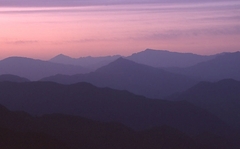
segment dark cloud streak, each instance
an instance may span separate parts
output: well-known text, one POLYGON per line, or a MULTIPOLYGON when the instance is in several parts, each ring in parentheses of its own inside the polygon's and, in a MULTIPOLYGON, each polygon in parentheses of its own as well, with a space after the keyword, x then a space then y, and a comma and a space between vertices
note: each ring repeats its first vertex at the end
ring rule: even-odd
POLYGON ((194 29, 184 30, 169 30, 164 32, 152 34, 149 36, 145 37, 146 39, 153 40, 163 40, 176 39, 184 37, 194 37, 203 36, 215 36, 236 35, 240 35, 240 26, 234 26, 232 27, 226 27, 218 28, 214 27, 210 28, 194 29))
POLYGON ((120 4, 129 4, 148 3, 190 3, 214 2, 218 2, 223 1, 228 2, 228 0, 185 0, 0 0, 0 6, 19 7, 28 7, 37 6, 41 7, 54 6, 75 6, 94 5, 101 5, 120 4))
POLYGON ((8 44, 18 45, 25 44, 35 44, 39 42, 40 41, 32 40, 17 40, 19 41, 15 41, 5 42, 8 44))

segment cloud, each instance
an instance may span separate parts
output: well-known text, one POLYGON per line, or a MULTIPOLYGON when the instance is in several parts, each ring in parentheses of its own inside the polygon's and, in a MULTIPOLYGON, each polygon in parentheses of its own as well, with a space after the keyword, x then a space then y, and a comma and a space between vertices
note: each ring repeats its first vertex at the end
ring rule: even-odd
POLYGON ((17 45, 28 44, 35 44, 39 42, 40 41, 32 40, 19 40, 15 41, 9 41, 5 43, 10 44, 17 45))
MULTIPOLYGON (((198 2, 196 3, 203 2, 208 2, 210 1, 208 0, 200 0, 202 1, 196 0, 0 0, 0 6, 13 6, 18 7, 25 6, 23 7, 34 6, 74 6, 93 5, 100 5, 119 4, 127 4, 146 3, 178 3, 189 2, 193 3, 198 2)), ((211 0, 210 2, 221 2, 223 1, 228 2, 228 0, 211 0)))
POLYGON ((235 15, 233 16, 227 16, 213 17, 209 17, 203 18, 200 20, 205 21, 240 21, 240 15, 235 15))
MULTIPOLYGON (((8 1, 0 0, 0 8, 0 13, 44 13, 55 12, 53 13, 61 12, 59 13, 65 12, 69 12, 100 11, 109 11, 116 12, 125 11, 134 12, 134 11, 147 13, 148 12, 152 12, 154 11, 158 13, 158 12, 167 11, 196 11, 201 10, 199 11, 208 10, 214 10, 214 11, 227 9, 227 10, 231 9, 232 10, 234 9, 239 10, 240 6, 240 2, 232 1, 228 1, 224 2, 224 1, 215 2, 219 0, 213 1, 208 1, 208 3, 202 1, 196 4, 194 4, 192 0, 191 3, 178 4, 177 2, 173 4, 167 5, 160 5, 162 4, 154 5, 149 5, 145 4, 140 7, 139 6, 134 8, 135 7, 130 6, 122 7, 114 7, 114 10, 110 7, 104 7, 100 8, 100 7, 92 9, 83 9, 79 6, 87 5, 100 4, 104 4, 108 6, 107 4, 126 4, 129 2, 122 1, 118 2, 118 0, 114 1, 109 0, 101 1, 94 2, 94 0, 90 1, 73 0, 67 1, 47 1, 45 4, 44 1, 37 1, 35 4, 33 0, 30 2, 25 4, 24 2, 20 1, 12 2, 15 0, 9 1, 13 3, 8 3, 8 1), (7 7, 7 8, 1 7, 2 6, 17 6, 11 8, 7 7), (53 7, 46 7, 48 6, 55 6, 53 7), (68 6, 69 7, 64 7, 64 6, 68 6), (24 7, 19 7, 22 6, 24 7), (27 7, 30 6, 32 7, 27 7)), ((143 0, 141 1, 133 0, 128 3, 135 3, 133 2, 140 3, 145 3, 143 2, 150 4, 154 2, 157 2, 159 0, 154 0, 146 2, 143 0)), ((182 1, 186 1, 188 0, 184 0, 182 1)))
POLYGON ((169 30, 157 33, 154 33, 149 35, 143 38, 150 40, 167 40, 183 38, 187 37, 191 37, 208 36, 217 36, 234 35, 239 35, 240 37, 240 26, 232 26, 234 27, 230 27, 214 28, 215 27, 209 28, 196 29, 182 30, 169 30))

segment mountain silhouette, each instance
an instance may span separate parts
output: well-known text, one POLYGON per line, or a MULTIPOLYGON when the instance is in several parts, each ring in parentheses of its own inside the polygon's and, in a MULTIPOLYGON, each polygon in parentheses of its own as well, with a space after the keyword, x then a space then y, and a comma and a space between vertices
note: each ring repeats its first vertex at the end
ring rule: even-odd
MULTIPOLYGON (((75 59, 70 57, 63 54, 60 54, 50 59, 49 61, 56 63, 68 64, 72 64, 77 65, 71 61, 74 61, 75 59)), ((79 65, 81 64, 76 64, 79 65)))
POLYGON ((216 82, 212 83, 208 82, 202 82, 193 87, 179 95, 179 96, 174 99, 178 100, 186 100, 208 111, 217 116, 230 125, 240 130, 240 98, 240 82, 232 79, 226 79, 216 82))
POLYGON ((13 131, 5 128, 1 128, 0 126, 0 145, 1 149, 41 149, 45 148, 48 149, 52 148, 65 149, 69 149, 66 145, 61 142, 61 141, 44 134, 32 132, 23 132, 13 131))
POLYGON ((2 74, 4 75, 0 75, 0 82, 6 81, 15 82, 29 82, 29 80, 25 78, 14 75, 8 74, 2 74))
POLYGON ((79 73, 85 73, 90 71, 80 66, 76 66, 59 64, 54 63, 45 61, 32 59, 28 58, 18 57, 10 57, 0 61, 0 74, 11 74, 26 78, 32 80, 38 80, 44 77, 50 76, 51 75, 62 74, 66 74, 71 75, 79 73))
POLYGON ((12 112, 8 110, 8 109, 1 105, 0 106, 0 148, 3 149, 33 149, 54 148, 65 149, 69 149, 66 145, 59 140, 46 133, 45 133, 38 131, 31 131, 32 125, 35 120, 35 119, 28 114, 23 112, 12 112), (31 129, 24 129, 24 127, 28 127, 31 129))
POLYGON ((119 55, 111 56, 95 57, 87 56, 89 57, 72 58, 68 56, 61 54, 59 55, 58 55, 49 60, 51 62, 63 64, 67 64, 74 65, 82 66, 88 68, 92 70, 96 70, 96 69, 108 64, 113 61, 120 57, 119 55))
POLYGON ((70 84, 80 82, 88 82, 95 85, 99 87, 110 87, 115 89, 126 90, 136 94, 141 95, 152 98, 162 98, 170 95, 174 93, 183 91, 196 84, 198 81, 194 79, 185 76, 172 73, 156 68, 141 64, 136 63, 132 61, 123 58, 119 58, 113 62, 96 70, 96 71, 86 74, 72 75, 74 76, 59 75, 43 78, 42 81, 51 81, 66 84, 70 84))
POLYGON ((95 120, 108 122, 111 121, 119 122, 136 130, 141 130, 157 126, 167 125, 189 134, 197 134, 204 131, 219 132, 224 132, 228 126, 215 116, 185 101, 170 101, 149 99, 142 96, 135 95, 126 91, 115 90, 108 88, 99 88, 87 83, 81 83, 69 85, 63 85, 50 82, 29 82, 25 83, 1 82, 0 87, 1 92, 0 97, 0 103, 11 110, 18 111, 25 111, 33 115, 41 115, 45 114, 58 113, 81 116, 95 120))
MULTIPOLYGON (((186 53, 172 52, 164 50, 160 50, 146 49, 146 50, 136 53, 126 57, 126 59, 128 59, 137 63, 143 64, 154 67, 186 67, 194 65, 201 62, 207 61, 213 59, 216 55, 207 56, 203 55, 199 55, 190 53, 186 53)), ((60 54, 48 60, 51 62, 64 64, 79 65, 88 68, 92 70, 95 70, 112 62, 118 58, 121 57, 120 55, 110 56, 95 57, 87 56, 89 57, 72 58, 68 56, 61 54, 60 54)))
MULTIPOLYGON (((81 117, 58 114, 45 115, 37 117, 31 116, 23 112, 13 112, 0 105, 0 138, 1 136, 0 145, 2 149, 9 148, 13 149, 18 148, 18 149, 25 148, 48 148, 71 149, 77 149, 81 148, 94 149, 99 148, 110 149, 114 148, 119 149, 151 149, 166 148, 172 149, 176 148, 181 149, 201 149, 203 145, 197 142, 191 137, 180 131, 171 127, 164 125, 160 127, 156 127, 142 131, 135 131, 119 123, 114 122, 104 123, 87 119, 81 117)), ((212 144, 203 146, 207 149, 211 149, 212 144)), ((230 143, 228 147, 232 145, 230 143)))
MULTIPOLYGON (((161 127, 157 127, 142 131, 140 135, 143 139, 143 144, 150 144, 150 148, 154 148, 157 149, 158 147, 161 148, 169 148, 167 147, 172 145, 170 144, 175 144, 175 147, 173 148, 186 148, 186 144, 188 144, 192 143, 191 146, 195 148, 201 148, 201 145, 191 140, 193 139, 191 138, 185 134, 171 127, 165 125, 161 127), (168 139, 171 138, 170 140, 168 139)), ((144 146, 144 148, 149 148, 146 146, 144 146)))
POLYGON ((143 64, 148 65, 154 67, 186 67, 194 65, 198 63, 210 60, 214 58, 215 57, 214 55, 210 56, 206 56, 189 53, 184 53, 172 52, 164 50, 157 50, 147 49, 144 51, 140 51, 142 52, 135 53, 130 56, 127 57, 127 59, 143 64))
POLYGON ((216 56, 217 57, 213 59, 205 62, 200 63, 190 67, 184 68, 174 69, 170 69, 172 73, 173 72, 183 74, 185 75, 197 77, 203 80, 210 81, 219 81, 219 80, 231 78, 236 80, 240 80, 240 52, 236 52, 232 53, 226 53, 216 56))

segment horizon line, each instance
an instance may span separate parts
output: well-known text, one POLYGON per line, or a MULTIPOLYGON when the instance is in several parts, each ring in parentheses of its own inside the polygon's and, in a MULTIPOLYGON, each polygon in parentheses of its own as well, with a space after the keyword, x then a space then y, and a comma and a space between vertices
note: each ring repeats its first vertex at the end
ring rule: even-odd
POLYGON ((131 55, 135 54, 149 50, 154 51, 159 51, 172 53, 187 54, 192 54, 202 56, 210 56, 222 54, 229 53, 233 53, 240 52, 240 50, 227 52, 228 51, 223 52, 219 52, 212 54, 199 54, 191 52, 182 52, 166 50, 162 50, 156 49, 146 48, 146 49, 141 51, 135 52, 129 55, 125 56, 124 56, 120 54, 107 55, 99 56, 93 56, 89 55, 87 56, 83 56, 73 57, 63 53, 55 54, 57 55, 50 57, 52 58, 41 59, 43 58, 36 58, 24 56, 17 55, 13 55, 0 59, 0 61, 4 60, 4 59, 16 57, 17 58, 27 58, 37 60, 48 61, 56 57, 61 55, 64 56, 68 57, 72 59, 86 58, 90 57, 91 58, 108 57, 110 56, 111 57, 115 56, 126 57, 133 56, 131 55))

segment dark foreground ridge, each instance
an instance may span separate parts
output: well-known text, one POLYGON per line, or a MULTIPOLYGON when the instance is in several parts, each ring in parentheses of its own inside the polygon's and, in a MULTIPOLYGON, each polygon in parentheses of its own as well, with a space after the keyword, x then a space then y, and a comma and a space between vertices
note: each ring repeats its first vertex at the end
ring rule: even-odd
POLYGON ((70 85, 63 85, 50 82, 32 82, 24 83, 2 82, 0 85, 0 103, 11 110, 16 110, 25 111, 33 115, 39 115, 57 113, 81 116, 100 121, 114 121, 122 123, 127 126, 137 130, 141 130, 150 128, 154 126, 158 126, 167 125, 189 134, 197 134, 202 132, 209 131, 218 133, 226 131, 227 127, 225 123, 217 117, 212 114, 185 101, 175 101, 155 100, 132 94, 126 91, 121 91, 108 88, 99 88, 87 83, 81 83, 70 85))
POLYGON ((54 114, 37 117, 33 117, 24 112, 12 112, 0 105, 0 145, 1 149, 33 149, 51 148, 68 149, 77 149, 81 148, 90 149, 97 149, 95 148, 104 149, 157 149, 161 148, 170 149, 199 149, 203 148, 208 149, 237 149, 230 143, 227 147, 223 146, 227 141, 226 139, 212 135, 210 139, 205 140, 201 138, 204 134, 200 136, 191 137, 169 126, 163 126, 137 132, 119 123, 105 123, 94 121, 84 118, 59 114, 54 114), (210 142, 214 140, 214 144, 210 142))

